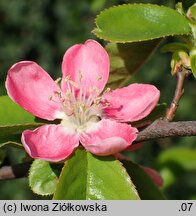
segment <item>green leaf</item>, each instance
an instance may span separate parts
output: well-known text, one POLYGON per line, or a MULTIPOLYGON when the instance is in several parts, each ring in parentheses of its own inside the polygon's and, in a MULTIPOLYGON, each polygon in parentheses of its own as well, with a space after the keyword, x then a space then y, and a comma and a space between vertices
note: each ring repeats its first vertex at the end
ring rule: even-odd
POLYGON ((131 74, 126 67, 124 59, 119 55, 118 45, 114 43, 111 43, 106 46, 106 49, 109 55, 110 59, 110 72, 109 77, 106 88, 108 88, 115 89, 115 88, 124 86, 131 78, 131 74))
POLYGON ((167 104, 165 103, 161 103, 163 104, 158 104, 152 112, 146 117, 141 120, 134 122, 131 123, 132 126, 139 128, 139 127, 143 127, 150 124, 157 119, 164 116, 166 112, 167 106, 167 104))
POLYGON ((29 113, 22 108, 18 105, 13 102, 8 96, 1 96, 0 99, 0 124, 1 126, 8 125, 25 124, 35 123, 34 118, 34 116, 29 113))
POLYGON ((1 144, 1 138, 0 141, 0 148, 7 147, 5 146, 10 146, 18 148, 23 148, 23 145, 21 143, 12 141, 2 142, 1 144))
POLYGON ((187 19, 176 11, 170 8, 164 6, 160 6, 151 4, 127 4, 123 5, 112 7, 103 11, 97 16, 96 21, 96 27, 93 31, 97 37, 102 38, 109 41, 118 42, 128 42, 141 41, 159 38, 172 35, 189 34, 190 32, 190 28, 187 19))
POLYGON ((24 130, 29 129, 35 128, 43 124, 37 123, 33 123, 31 124, 20 124, 12 125, 0 126, 0 138, 3 137, 10 136, 8 135, 14 134, 18 134, 23 132, 24 130))
POLYGON ((145 171, 138 165, 130 161, 127 161, 123 160, 122 162, 137 189, 139 195, 142 200, 161 200, 165 199, 165 198, 159 189, 145 171))
POLYGON ((95 13, 103 8, 106 3, 107 0, 97 0, 99 1, 95 0, 92 0, 90 3, 91 10, 95 13))
POLYGON ((196 78, 196 46, 195 48, 191 50, 190 55, 190 60, 191 70, 195 78, 196 78))
POLYGON ((187 52, 189 52, 190 48, 189 45, 188 45, 184 43, 173 42, 175 43, 170 43, 165 45, 161 48, 161 52, 171 52, 182 51, 180 50, 187 52))
POLYGON ((60 169, 62 168, 60 164, 50 164, 49 162, 41 160, 34 160, 34 161, 31 166, 29 173, 29 184, 33 192, 40 195, 50 195, 54 193, 58 181, 58 177, 60 173, 60 169))
POLYGON ((195 172, 196 170, 196 150, 184 147, 174 147, 169 149, 162 152, 158 157, 156 161, 157 168, 158 168, 160 173, 163 178, 164 185, 163 186, 164 189, 167 188, 176 182, 181 178, 186 175, 187 172, 195 172))
POLYGON ((157 40, 153 40, 146 42, 147 41, 141 42, 128 43, 124 44, 110 43, 106 46, 106 49, 109 55, 110 59, 110 74, 109 79, 107 85, 108 88, 114 89, 118 87, 122 87, 128 83, 134 73, 138 71, 147 60, 152 53, 158 46, 161 40, 159 39, 155 39, 157 40))
POLYGON ((8 136, 1 136, 0 134, 0 148, 5 148, 10 146, 13 147, 23 149, 23 145, 21 143, 21 135, 19 134, 12 134, 8 136))
POLYGON ((159 168, 164 167, 166 166, 171 168, 172 169, 176 167, 176 166, 181 168, 179 174, 181 173, 181 170, 196 170, 196 150, 188 148, 182 147, 173 147, 175 148, 171 148, 162 152, 157 159, 156 163, 159 168))
POLYGON ((104 157, 99 157, 95 156, 88 152, 83 149, 78 149, 73 156, 66 161, 63 169, 61 173, 58 185, 53 198, 61 200, 63 199, 78 200, 138 200, 139 198, 136 189, 126 171, 122 165, 119 161, 110 156, 104 157))
POLYGON ((6 142, 7 141, 12 141, 14 140, 10 140, 9 136, 14 134, 18 134, 22 132, 26 129, 35 128, 41 125, 42 125, 42 123, 38 123, 35 121, 35 117, 26 111, 16 104, 7 96, 1 96, 0 99, 0 143, 2 143, 1 140, 1 138, 7 138, 6 142))

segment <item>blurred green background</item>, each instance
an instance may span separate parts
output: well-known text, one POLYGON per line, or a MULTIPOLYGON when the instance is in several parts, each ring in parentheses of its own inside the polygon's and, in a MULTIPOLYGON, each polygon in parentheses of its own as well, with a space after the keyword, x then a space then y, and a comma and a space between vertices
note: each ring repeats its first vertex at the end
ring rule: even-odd
MULTIPOLYGON (((45 69, 54 78, 58 78, 61 73, 61 65, 62 57, 67 48, 76 43, 82 43, 89 38, 96 39, 103 44, 106 43, 97 39, 91 32, 94 26, 94 20, 97 14, 105 8, 115 5, 132 2, 156 3, 174 7, 176 1, 168 0, 135 1, 105 0, 27 0, 0 0, 0 95, 6 95, 4 84, 8 69, 15 63, 21 60, 31 60, 35 61, 45 69)), ((158 170, 164 179, 164 185, 162 189, 168 199, 196 199, 196 137, 188 137, 186 138, 170 138, 145 143, 142 149, 128 155, 135 161, 145 166, 149 166, 158 170)), ((162 54, 159 49, 151 56, 147 63, 133 76, 131 82, 135 82, 150 83, 156 85, 161 90, 161 97, 160 102, 170 103, 175 87, 175 80, 170 73, 170 54, 162 54)), ((32 194, 29 188, 27 179, 20 179, 8 181, 0 181, 0 199, 42 199, 32 194)), ((194 77, 190 77, 186 80, 185 87, 185 94, 181 102, 175 118, 175 120, 196 120, 195 108, 196 106, 196 87, 194 77)), ((24 151, 9 148, 0 151, 1 155, 8 153, 2 165, 6 165, 19 163, 24 155, 24 151)), ((167 38, 161 45, 175 39, 167 38)))

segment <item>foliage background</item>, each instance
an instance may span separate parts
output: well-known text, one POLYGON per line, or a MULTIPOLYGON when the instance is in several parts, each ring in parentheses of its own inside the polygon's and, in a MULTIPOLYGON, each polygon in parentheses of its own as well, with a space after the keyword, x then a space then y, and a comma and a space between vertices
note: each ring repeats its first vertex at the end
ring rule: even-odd
MULTIPOLYGON (((78 1, 74 0, 8 0, 0 0, 0 95, 6 95, 4 84, 8 69, 15 63, 21 60, 31 60, 35 61, 51 74, 52 78, 58 78, 61 73, 61 62, 63 54, 67 48, 76 43, 82 43, 89 38, 97 39, 91 32, 94 26, 94 18, 100 11, 111 6, 126 3, 132 2, 154 3, 166 5, 170 7, 174 7, 175 1, 169 0, 134 1, 106 0, 82 0, 78 1)), ((189 157, 190 152, 186 153, 187 148, 195 151, 196 137, 189 137, 187 138, 171 138, 150 142, 146 142, 141 150, 128 154, 132 159, 140 164, 156 168, 161 173, 164 178, 165 182, 163 189, 168 199, 196 199, 196 157, 189 161, 189 166, 183 166, 189 157), (164 162, 160 163, 162 154, 166 154, 174 147, 174 156, 166 158, 164 162), (182 154, 177 153, 180 147, 186 148, 182 154)), ((151 57, 149 61, 132 78, 131 82, 137 82, 150 83, 155 85, 161 90, 161 102, 170 103, 175 87, 175 80, 170 73, 170 54, 162 54, 159 48, 151 57)), ((193 77, 189 77, 185 84, 185 94, 181 102, 175 120, 196 120, 195 110, 196 104, 196 87, 193 77)), ((4 182, 0 181, 0 199, 33 199, 38 197, 34 196, 28 187, 28 183, 27 179, 20 179, 4 182)), ((8 148, 0 150, 0 154, 9 153, 2 165, 14 164, 20 161, 24 154, 21 150, 8 148)), ((167 38, 166 41, 174 41, 174 38, 167 38)), ((106 43, 99 40, 99 42, 106 43)))

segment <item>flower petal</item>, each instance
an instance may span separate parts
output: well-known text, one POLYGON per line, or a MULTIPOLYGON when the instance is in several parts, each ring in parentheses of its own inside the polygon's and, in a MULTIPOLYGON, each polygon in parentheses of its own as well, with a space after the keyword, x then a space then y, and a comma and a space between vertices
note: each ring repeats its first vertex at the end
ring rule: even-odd
POLYGON ((97 123, 96 127, 93 127, 87 130, 85 133, 81 134, 80 141, 85 148, 93 154, 102 156, 115 154, 125 149, 132 144, 132 142, 136 139, 137 135, 137 129, 132 127, 128 124, 118 123, 114 121, 104 119, 97 123))
POLYGON ((30 61, 22 61, 13 65, 8 72, 8 75, 6 80, 6 84, 7 92, 10 97, 14 101, 25 109, 33 114, 38 117, 49 120, 53 120, 58 117, 57 114, 61 109, 60 104, 49 99, 49 97, 53 96, 55 92, 60 92, 60 88, 57 85, 52 79, 46 71, 45 71, 38 65, 34 62, 30 61))
POLYGON ((105 86, 108 79, 109 73, 109 57, 107 53, 103 47, 97 42, 93 40, 88 40, 83 44, 77 44, 68 49, 63 58, 62 67, 63 78, 62 83, 62 88, 65 92, 67 89, 67 85, 65 81, 65 77, 69 76, 71 80, 75 82, 78 86, 84 90, 84 91, 89 92, 89 89, 95 87, 101 90, 103 90, 105 86))
POLYGON ((79 138, 76 134, 66 130, 63 126, 59 125, 44 125, 32 131, 30 130, 25 130, 22 135, 22 142, 28 154, 33 158, 34 158, 55 162, 60 161, 68 157, 79 144, 79 138))
POLYGON ((119 89, 113 91, 108 93, 103 96, 103 100, 107 101, 110 104, 109 107, 105 108, 104 112, 105 114, 108 118, 112 118, 122 122, 130 122, 137 121, 145 117, 153 110, 156 105, 158 101, 160 96, 160 92, 159 91, 155 86, 147 84, 139 84, 135 83, 137 84, 132 84, 126 87, 119 89))

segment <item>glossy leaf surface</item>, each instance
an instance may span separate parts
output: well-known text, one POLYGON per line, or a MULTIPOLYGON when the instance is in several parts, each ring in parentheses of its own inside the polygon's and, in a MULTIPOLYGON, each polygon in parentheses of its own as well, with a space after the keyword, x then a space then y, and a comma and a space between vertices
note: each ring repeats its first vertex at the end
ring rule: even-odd
POLYGON ((112 156, 104 157, 97 157, 87 152, 83 149, 78 149, 71 158, 66 161, 63 169, 61 173, 59 182, 57 186, 57 190, 55 192, 54 199, 58 199, 63 200, 63 199, 84 200, 123 200, 135 200, 139 199, 137 192, 130 178, 125 169, 119 161, 114 159, 112 156))
POLYGON ((106 40, 116 42, 130 42, 148 40, 168 36, 172 35, 189 34, 190 32, 190 28, 188 22, 185 17, 180 14, 176 11, 167 7, 150 4, 126 4, 124 5, 112 7, 103 11, 97 16, 96 20, 96 27, 94 30, 95 35, 106 40))

